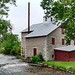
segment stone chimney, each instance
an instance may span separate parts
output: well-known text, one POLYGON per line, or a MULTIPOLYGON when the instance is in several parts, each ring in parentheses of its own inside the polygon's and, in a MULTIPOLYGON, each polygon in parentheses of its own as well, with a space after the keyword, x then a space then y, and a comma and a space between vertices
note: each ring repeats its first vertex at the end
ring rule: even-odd
POLYGON ((48 18, 43 17, 43 22, 52 22, 52 17, 48 18))

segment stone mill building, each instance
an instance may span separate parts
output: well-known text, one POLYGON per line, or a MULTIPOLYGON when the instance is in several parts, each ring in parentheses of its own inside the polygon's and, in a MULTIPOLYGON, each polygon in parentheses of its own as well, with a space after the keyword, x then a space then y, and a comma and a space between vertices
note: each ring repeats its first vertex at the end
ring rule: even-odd
MULTIPOLYGON (((37 55, 38 53, 42 53, 43 56, 46 61, 49 60, 53 60, 55 58, 54 49, 55 48, 61 47, 65 46, 64 33, 63 35, 64 29, 61 28, 61 25, 57 26, 58 25, 53 24, 52 18, 50 19, 51 18, 47 19, 44 19, 43 23, 34 24, 30 26, 29 23, 30 25, 30 15, 29 11, 30 13, 30 8, 28 8, 29 12, 28 10, 28 28, 23 30, 21 33, 21 55, 25 55, 25 57, 29 57, 37 55)), ((75 41, 71 41, 70 43, 71 45, 75 45, 75 41)))
MULTIPOLYGON (((44 21, 43 23, 35 24, 31 25, 30 27, 30 31, 28 34, 28 28, 22 31, 21 34, 21 55, 25 55, 25 57, 29 57, 39 54, 37 53, 42 53, 43 56, 46 61, 49 60, 53 60, 55 56, 54 53, 54 48, 61 47, 65 46, 64 33, 63 35, 64 29, 61 28, 61 26, 58 26, 54 24, 53 23, 51 18, 50 22, 48 18, 48 21, 44 21)), ((74 45, 75 43, 75 41, 71 41, 70 44, 74 45)))

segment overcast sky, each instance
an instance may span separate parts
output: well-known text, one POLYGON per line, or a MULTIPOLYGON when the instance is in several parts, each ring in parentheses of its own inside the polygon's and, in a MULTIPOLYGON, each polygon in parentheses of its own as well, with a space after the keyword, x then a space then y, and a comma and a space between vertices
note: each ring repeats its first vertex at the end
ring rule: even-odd
POLYGON ((44 14, 43 10, 40 6, 40 2, 43 0, 16 0, 17 2, 16 1, 17 7, 13 6, 10 6, 9 18, 13 26, 13 33, 21 35, 20 34, 20 33, 23 29, 27 28, 28 18, 28 8, 27 10, 28 6, 28 2, 30 2, 31 10, 30 15, 31 13, 31 23, 29 24, 33 25, 31 24, 35 24, 43 22, 43 18, 44 14))

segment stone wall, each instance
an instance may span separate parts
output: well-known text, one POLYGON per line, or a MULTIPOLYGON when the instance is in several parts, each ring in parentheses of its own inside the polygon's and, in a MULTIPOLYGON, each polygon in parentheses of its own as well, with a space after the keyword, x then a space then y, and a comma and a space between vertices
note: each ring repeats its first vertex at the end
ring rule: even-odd
MULTIPOLYGON (((21 43, 21 55, 25 54, 25 57, 29 57, 33 56, 33 49, 36 48, 37 50, 37 54, 41 52, 43 56, 46 61, 49 60, 54 60, 54 48, 61 47, 65 46, 66 45, 62 45, 62 39, 64 39, 64 34, 62 34, 61 29, 62 28, 58 28, 45 37, 41 37, 29 38, 25 38, 25 36, 29 33, 22 33, 21 40, 22 40, 21 43), (52 38, 55 38, 55 45, 52 45, 52 38)), ((71 44, 72 45, 74 45, 74 41, 72 39, 71 44)))
POLYGON ((33 53, 33 49, 36 48, 37 50, 37 54, 41 52, 44 57, 44 52, 46 48, 45 44, 46 46, 46 37, 38 37, 36 38, 27 38, 26 41, 26 46, 25 53, 25 57, 30 57, 34 55, 33 53))
MULTIPOLYGON (((63 33, 62 35, 61 28, 58 28, 55 30, 47 36, 47 59, 50 60, 54 60, 54 48, 56 48, 66 46, 66 39, 65 41, 65 45, 62 45, 62 38, 63 40, 65 35, 63 33), (52 45, 52 38, 55 38, 55 45, 52 45)), ((70 43, 70 45, 74 45, 74 41, 73 39, 70 43)))
POLYGON ((25 47, 26 41, 25 36, 29 33, 23 33, 25 32, 21 33, 21 55, 25 55, 25 47))
POLYGON ((58 28, 55 30, 47 36, 47 60, 54 60, 54 48, 65 46, 66 45, 62 45, 62 39, 64 39, 64 34, 61 33, 61 28, 58 28), (52 44, 52 38, 55 38, 55 45, 52 44))
POLYGON ((62 40, 64 37, 64 36, 61 32, 61 28, 58 28, 55 30, 47 36, 46 37, 42 37, 30 38, 26 39, 26 43, 25 54, 26 57, 30 57, 33 56, 33 49, 36 48, 37 48, 37 53, 40 53, 41 52, 44 57, 44 58, 46 61, 49 60, 53 60, 54 58, 54 48, 65 46, 66 45, 62 45, 62 40), (52 45, 52 38, 55 38, 55 45, 52 45), (53 57, 53 58, 52 59, 52 57, 53 57))

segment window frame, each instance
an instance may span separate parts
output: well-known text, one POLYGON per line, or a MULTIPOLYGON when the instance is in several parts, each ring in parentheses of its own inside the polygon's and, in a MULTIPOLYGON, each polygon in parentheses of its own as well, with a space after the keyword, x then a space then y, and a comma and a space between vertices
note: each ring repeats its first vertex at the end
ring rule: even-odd
POLYGON ((65 29, 61 28, 61 33, 64 34, 64 30, 65 29))
POLYGON ((65 41, 62 37, 62 45, 65 45, 65 41))
POLYGON ((55 38, 52 38, 52 45, 55 45, 55 38))

